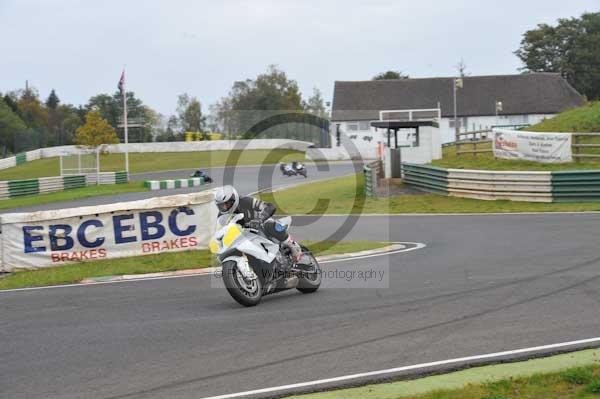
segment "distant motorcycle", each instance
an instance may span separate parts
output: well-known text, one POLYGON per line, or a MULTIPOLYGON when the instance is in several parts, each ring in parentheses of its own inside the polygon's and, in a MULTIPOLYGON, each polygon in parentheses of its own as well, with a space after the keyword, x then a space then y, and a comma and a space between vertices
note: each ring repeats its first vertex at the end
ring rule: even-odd
POLYGON ((284 176, 292 176, 301 175, 307 178, 307 171, 305 166, 301 163, 294 161, 295 162, 280 165, 280 169, 284 176))
POLYGON ((212 183, 213 181, 213 179, 203 171, 202 170, 198 169, 191 174, 190 177, 195 178, 201 177, 205 183, 212 183))

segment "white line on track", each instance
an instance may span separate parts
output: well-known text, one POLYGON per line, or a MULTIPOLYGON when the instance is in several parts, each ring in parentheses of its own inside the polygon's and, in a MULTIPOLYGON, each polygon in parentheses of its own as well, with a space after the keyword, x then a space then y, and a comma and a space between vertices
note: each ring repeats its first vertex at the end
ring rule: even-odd
MULTIPOLYGON (((67 288, 98 285, 123 283, 156 280, 192 277, 212 276, 212 273, 207 273, 205 274, 199 274, 181 275, 134 278, 122 280, 93 282, 82 284, 78 283, 36 287, 18 288, 12 289, 0 290, 0 295, 4 293, 24 291, 31 291, 51 289, 62 288, 67 288)), ((422 243, 408 242, 392 242, 389 244, 407 244, 414 245, 414 247, 400 249, 392 251, 374 254, 351 257, 321 261, 318 263, 323 264, 345 261, 351 261, 380 256, 384 256, 413 251, 419 249, 424 248, 426 245, 422 243)))
POLYGON ((549 211, 547 212, 509 212, 501 213, 503 212, 487 213, 374 213, 348 214, 330 214, 308 215, 289 215, 293 217, 347 217, 351 216, 368 217, 421 217, 425 216, 429 217, 450 216, 454 216, 458 217, 463 216, 513 216, 536 215, 542 215, 546 216, 557 215, 589 215, 587 214, 595 215, 593 214, 600 215, 600 211, 556 211, 558 212, 549 211))
POLYGON ((362 259, 380 256, 386 255, 390 255, 398 253, 408 252, 426 247, 426 245, 422 243, 406 242, 393 242, 390 244, 407 244, 414 245, 414 247, 398 249, 393 251, 380 253, 376 254, 365 255, 352 257, 348 257, 337 259, 327 260, 317 262, 320 264, 325 264, 345 261, 362 259))
POLYGON ((508 356, 563 348, 600 342, 600 337, 586 339, 533 347, 519 349, 485 354, 444 360, 399 367, 336 377, 299 383, 266 388, 259 389, 248 391, 208 397, 201 398, 204 399, 224 399, 237 398, 261 394, 272 393, 302 388, 313 387, 321 385, 348 381, 367 377, 371 377, 438 366, 489 359, 498 358, 508 356))

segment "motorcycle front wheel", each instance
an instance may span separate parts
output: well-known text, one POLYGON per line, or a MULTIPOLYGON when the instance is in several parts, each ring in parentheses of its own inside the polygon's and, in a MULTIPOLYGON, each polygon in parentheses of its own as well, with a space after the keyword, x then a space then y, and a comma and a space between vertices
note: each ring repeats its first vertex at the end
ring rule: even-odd
POLYGON ((256 306, 261 301, 263 289, 262 283, 259 278, 257 278, 250 280, 245 279, 241 272, 238 270, 237 263, 233 261, 225 261, 222 266, 222 273, 223 281, 227 290, 234 300, 240 304, 247 307, 256 306))

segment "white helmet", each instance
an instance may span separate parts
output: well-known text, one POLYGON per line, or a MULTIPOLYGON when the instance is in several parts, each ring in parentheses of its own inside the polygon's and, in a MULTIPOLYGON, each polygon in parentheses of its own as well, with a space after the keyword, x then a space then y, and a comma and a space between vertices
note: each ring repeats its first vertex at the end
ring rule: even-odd
POLYGON ((237 208, 239 204, 239 196, 237 191, 231 184, 226 186, 220 187, 215 190, 215 203, 220 213, 233 213, 237 208))

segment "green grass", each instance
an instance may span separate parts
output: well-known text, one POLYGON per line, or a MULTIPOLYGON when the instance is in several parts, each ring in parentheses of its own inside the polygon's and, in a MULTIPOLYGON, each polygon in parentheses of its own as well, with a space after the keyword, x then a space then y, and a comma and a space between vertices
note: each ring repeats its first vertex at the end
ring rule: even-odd
MULTIPOLYGON (((491 153, 492 143, 484 143, 475 145, 477 149, 489 149, 490 153, 456 155, 456 146, 443 147, 443 159, 433 161, 432 165, 441 167, 463 169, 504 170, 519 170, 542 171, 588 169, 600 169, 600 159, 584 158, 579 162, 575 162, 559 164, 544 164, 530 161, 495 159, 491 153)), ((600 133, 600 101, 596 101, 577 108, 565 111, 552 118, 547 119, 538 124, 526 128, 527 131, 542 132, 577 132, 581 133, 592 132, 600 133)), ((600 137, 580 137, 579 144, 600 144, 600 137)), ((582 154, 600 154, 600 148, 584 148, 580 150, 582 154)), ((472 150, 474 145, 466 144, 460 146, 461 150, 472 150)))
MULTIPOLYGON (((289 162, 293 160, 304 160, 305 156, 303 152, 285 149, 276 149, 272 150, 214 151, 179 152, 167 153, 130 153, 130 173, 136 173, 167 170, 223 166, 233 164, 242 165, 269 164, 281 162, 289 162), (240 159, 233 163, 238 155, 240 159)), ((59 157, 54 157, 27 162, 16 167, 0 170, 0 180, 23 179, 60 175, 59 157)), ((100 161, 102 171, 117 171, 124 170, 124 154, 103 154, 100 161)))
POLYGON ((598 356, 600 352, 597 348, 524 361, 469 368, 459 371, 409 380, 371 385, 289 397, 296 399, 470 399, 497 399, 522 398, 535 399, 558 398, 570 399, 581 398, 600 398, 600 366, 598 356), (572 375, 586 375, 586 380, 572 379, 572 375))
POLYGON ((565 111, 552 118, 547 119, 538 124, 527 128, 528 131, 543 132, 600 132, 600 101, 592 102, 580 107, 565 111))
POLYGON ((371 213, 377 214, 418 213, 491 213, 514 212, 600 211, 600 202, 562 203, 545 203, 519 202, 504 200, 489 201, 450 197, 432 194, 406 195, 372 199, 365 196, 363 175, 352 175, 337 179, 307 184, 297 187, 273 193, 264 193, 260 195, 262 199, 276 204, 279 212, 298 215, 305 214, 328 214, 371 213))
MULTIPOLYGON (((600 398, 600 391, 599 386, 589 382, 583 383, 569 381, 565 376, 572 372, 571 370, 561 372, 533 375, 528 377, 512 378, 481 384, 470 384, 463 388, 452 390, 438 390, 425 394, 402 396, 397 396, 406 399, 507 399, 512 398, 545 399, 551 398, 572 399, 600 398)), ((591 365, 583 368, 578 368, 578 371, 584 370, 600 382, 600 365, 591 365)))
MULTIPOLYGON (((464 169, 497 170, 547 171, 570 170, 600 169, 600 159, 587 159, 581 162, 573 162, 558 164, 547 164, 530 161, 518 160, 496 159, 492 153, 480 153, 475 156, 471 154, 463 154, 457 155, 455 146, 448 146, 443 148, 443 156, 441 160, 433 160, 430 165, 447 168, 464 169)), ((491 149, 491 142, 477 145, 478 149, 491 149)), ((463 145, 460 149, 472 149, 472 145, 463 145)), ((587 139, 580 142, 587 143, 592 142, 592 139, 587 139)), ((591 153, 592 151, 586 148, 584 153, 591 153)), ((593 141, 598 142, 598 138, 593 141)))
MULTIPOLYGON (((149 273, 210 267, 216 265, 213 257, 208 250, 196 250, 115 259, 81 262, 57 267, 32 270, 17 271, 6 277, 0 279, 0 289, 9 289, 75 283, 87 278, 116 275, 149 273)), ((333 242, 329 241, 317 242, 303 241, 316 255, 327 255, 354 252, 386 246, 388 244, 383 242, 363 241, 333 242)))
POLYGON ((27 196, 4 200, 0 200, 0 210, 17 208, 57 202, 74 200, 105 195, 110 195, 134 192, 147 191, 148 189, 144 187, 142 182, 132 182, 125 184, 90 186, 51 193, 27 196))

